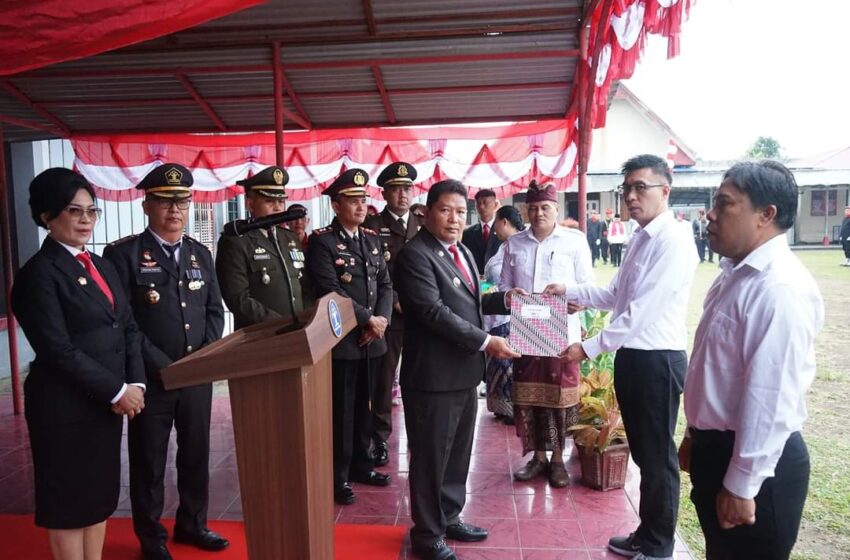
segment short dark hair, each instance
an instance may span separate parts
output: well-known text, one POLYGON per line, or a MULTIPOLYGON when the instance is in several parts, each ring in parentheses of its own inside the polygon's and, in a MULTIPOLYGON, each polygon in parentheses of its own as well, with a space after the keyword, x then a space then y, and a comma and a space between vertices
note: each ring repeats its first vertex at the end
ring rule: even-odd
POLYGON ((30 196, 29 201, 32 217, 37 225, 46 229, 47 225, 40 215, 46 213, 49 221, 55 219, 71 202, 79 190, 83 189, 96 201, 95 193, 90 183, 81 174, 66 168, 48 168, 33 179, 29 187, 30 196))
POLYGON ((459 181, 452 179, 447 179, 433 184, 428 192, 426 202, 426 206, 430 209, 439 199, 444 194, 460 194, 464 199, 468 199, 468 192, 466 187, 459 181))
POLYGON ((489 197, 496 197, 496 193, 491 189, 481 189, 475 194, 474 199, 477 201, 482 198, 489 197))
POLYGON ((303 205, 299 203, 295 203, 293 204, 288 206, 288 209, 292 210, 293 209, 301 209, 305 211, 306 213, 307 209, 307 208, 303 205))
POLYGON ((520 211, 514 206, 501 206, 496 213, 496 219, 505 219, 515 228, 519 231, 524 231, 526 227, 522 219, 520 211))
POLYGON ((785 231, 793 226, 797 210, 798 198, 798 188, 794 175, 787 167, 780 163, 772 160, 738 162, 724 173, 723 181, 730 181, 741 191, 748 196, 754 208, 764 208, 773 204, 777 209, 775 223, 780 230, 785 231))
POLYGON ((657 175, 665 177, 669 185, 672 185, 673 179, 672 174, 665 160, 657 156, 650 154, 643 154, 631 158, 624 163, 621 170, 624 176, 641 169, 650 169, 657 175))

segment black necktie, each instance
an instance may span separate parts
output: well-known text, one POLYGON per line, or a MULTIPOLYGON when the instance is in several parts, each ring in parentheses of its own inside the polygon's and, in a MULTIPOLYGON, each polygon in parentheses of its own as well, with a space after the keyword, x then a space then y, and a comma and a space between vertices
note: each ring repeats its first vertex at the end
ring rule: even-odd
POLYGON ((163 243, 162 247, 164 251, 170 259, 174 262, 175 266, 179 267, 179 263, 177 257, 177 250, 181 247, 182 242, 178 242, 173 244, 163 243))
POLYGON ((401 217, 400 216, 397 220, 397 222, 403 230, 406 230, 406 225, 405 220, 401 217))

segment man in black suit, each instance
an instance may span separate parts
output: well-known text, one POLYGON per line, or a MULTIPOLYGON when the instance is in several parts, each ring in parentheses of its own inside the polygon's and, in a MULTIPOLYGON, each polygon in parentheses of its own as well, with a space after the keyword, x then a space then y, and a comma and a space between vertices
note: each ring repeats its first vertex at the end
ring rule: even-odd
POLYGON ((602 242, 603 236, 607 235, 607 229, 604 221, 601 221, 598 213, 593 213, 590 220, 587 224, 587 230, 586 235, 589 246, 591 250, 592 260, 592 265, 595 266, 596 260, 602 256, 602 242))
MULTIPOLYGON (((394 264, 398 254, 405 244, 417 234, 421 226, 421 219, 413 215, 409 210, 412 197, 412 186, 417 174, 415 169, 411 164, 404 162, 395 162, 386 167, 379 176, 377 182, 382 189, 387 205, 379 215, 366 218, 364 225, 377 232, 380 238, 382 256, 386 262, 392 281, 394 264)), ((376 377, 373 407, 374 430, 373 437, 373 454, 375 466, 384 466, 389 461, 387 440, 393 429, 392 422, 392 393, 395 380, 395 375, 402 349, 403 327, 403 311, 398 301, 398 294, 393 290, 393 309, 390 324, 385 333, 387 352, 384 358, 382 370, 376 377)))
MULTIPOLYGON (((394 269, 401 306, 405 313, 404 350, 401 371, 401 383, 410 456, 409 471, 412 521, 411 540, 414 553, 426 560, 456 560, 455 553, 446 545, 445 538, 469 542, 485 540, 488 531, 461 522, 460 514, 465 502, 465 485, 469 467, 477 405, 476 387, 481 381, 485 369, 484 351, 497 358, 519 357, 504 338, 488 335, 483 328, 482 303, 476 266, 469 251, 457 242, 466 218, 467 190, 459 181, 447 180, 435 184, 428 193, 425 227, 402 249, 394 269)), ((483 303, 488 312, 506 314, 506 297, 504 293, 486 294, 483 303)))
POLYGON ((315 231, 308 242, 307 269, 318 297, 334 292, 351 299, 358 325, 332 349, 333 446, 334 499, 339 504, 348 505, 357 500, 349 481, 376 486, 388 486, 390 476, 374 471, 370 448, 372 429, 371 404, 374 378, 379 374, 386 347, 384 336, 392 310, 392 286, 377 233, 361 226, 366 216, 365 186, 369 176, 361 169, 350 169, 334 181, 323 193, 331 198, 336 217, 330 226, 315 231))
POLYGON ((462 234, 462 242, 472 253, 478 271, 483 271, 486 263, 497 252, 501 242, 492 230, 495 220, 495 215, 500 205, 499 201, 496 197, 495 192, 489 189, 481 189, 475 196, 475 203, 480 222, 467 228, 462 234))
POLYGON ((180 503, 176 515, 173 540, 210 551, 223 550, 230 543, 207 528, 209 440, 212 384, 165 391, 160 376, 160 369, 220 338, 224 323, 224 312, 210 251, 201 243, 184 234, 191 197, 192 174, 182 165, 168 163, 155 168, 136 187, 145 191, 144 210, 149 219, 148 228, 141 234, 127 237, 108 246, 104 252, 118 272, 142 334, 142 352, 147 378, 146 411, 129 425, 130 489, 134 526, 145 560, 168 560, 172 558, 166 546, 167 531, 160 521, 164 503, 164 481, 169 438, 173 426, 177 428, 177 448, 176 462, 180 503))

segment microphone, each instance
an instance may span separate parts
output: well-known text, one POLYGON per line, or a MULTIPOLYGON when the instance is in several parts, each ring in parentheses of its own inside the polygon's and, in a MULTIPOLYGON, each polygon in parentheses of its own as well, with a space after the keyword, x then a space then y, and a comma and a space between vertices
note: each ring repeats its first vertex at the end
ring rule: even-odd
POLYGON ((265 229, 284 222, 293 221, 305 217, 307 213, 305 209, 301 208, 296 208, 258 218, 235 220, 224 225, 222 234, 228 236, 240 236, 249 231, 257 229, 265 229))

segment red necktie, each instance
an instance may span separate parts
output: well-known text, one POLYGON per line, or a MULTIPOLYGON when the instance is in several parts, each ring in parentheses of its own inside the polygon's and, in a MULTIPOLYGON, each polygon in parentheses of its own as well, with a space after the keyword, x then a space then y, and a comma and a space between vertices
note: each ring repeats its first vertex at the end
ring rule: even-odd
POLYGON ((485 223, 483 226, 482 237, 485 244, 488 242, 490 235, 490 228, 489 224, 485 223))
POLYGON ((114 300, 113 295, 107 283, 94 265, 90 255, 88 252, 82 252, 75 257, 83 264, 86 270, 112 305, 114 308, 114 300))
POLYGON ((457 267, 460 271, 469 289, 474 293, 474 287, 470 276, 465 267, 463 266, 458 249, 456 245, 453 244, 448 247, 449 252, 453 255, 454 262, 457 267))

